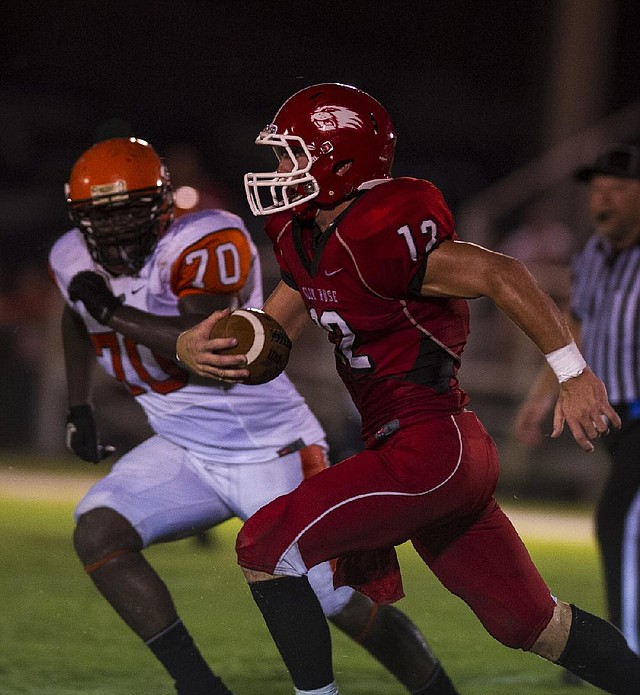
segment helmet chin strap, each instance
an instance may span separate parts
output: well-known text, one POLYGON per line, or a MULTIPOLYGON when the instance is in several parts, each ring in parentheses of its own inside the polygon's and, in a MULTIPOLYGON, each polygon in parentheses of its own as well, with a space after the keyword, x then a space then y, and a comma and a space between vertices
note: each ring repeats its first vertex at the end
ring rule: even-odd
POLYGON ((124 248, 118 247, 118 258, 117 265, 125 265, 131 273, 115 272, 112 268, 114 261, 109 262, 107 259, 102 259, 98 256, 94 260, 99 263, 101 267, 109 273, 114 278, 124 275, 136 275, 140 270, 131 259, 124 248))
POLYGON ((119 248, 119 253, 120 257, 124 264, 128 266, 129 269, 135 272, 139 271, 135 264, 127 253, 124 247, 119 248))
POLYGON ((317 203, 314 205, 310 202, 300 206, 300 212, 294 209, 295 216, 300 220, 315 220, 321 212, 334 211, 331 217, 326 221, 320 225, 323 231, 329 226, 335 226, 340 221, 354 201, 361 195, 362 191, 354 190, 346 197, 335 203, 323 205, 317 203))
POLYGON ((308 201, 297 206, 294 206, 293 209, 294 215, 298 218, 302 220, 310 220, 314 219, 317 214, 319 209, 318 205, 312 201, 308 201))

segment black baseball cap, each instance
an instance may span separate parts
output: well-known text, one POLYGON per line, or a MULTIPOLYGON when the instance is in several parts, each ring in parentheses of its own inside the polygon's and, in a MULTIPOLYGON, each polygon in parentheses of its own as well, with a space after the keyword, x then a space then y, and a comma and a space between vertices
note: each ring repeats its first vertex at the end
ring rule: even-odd
POLYGON ((597 157, 593 165, 581 167, 575 171, 573 177, 577 180, 583 182, 587 182, 595 175, 602 175, 628 179, 640 179, 640 148, 630 145, 619 145, 597 157))

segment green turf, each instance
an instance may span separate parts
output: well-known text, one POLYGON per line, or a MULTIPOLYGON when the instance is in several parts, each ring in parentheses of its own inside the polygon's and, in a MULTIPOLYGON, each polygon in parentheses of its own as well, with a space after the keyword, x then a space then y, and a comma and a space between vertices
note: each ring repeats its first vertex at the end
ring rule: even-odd
MULTIPOLYGON (((2 602, 0 625, 0 695, 19 693, 55 695, 168 695, 174 691, 162 668, 97 593, 76 560, 71 546, 72 504, 25 501, 3 498, 0 492, 0 595, 2 602)), ((280 695, 293 692, 290 682, 234 562, 233 540, 239 525, 231 522, 218 529, 212 549, 202 549, 192 540, 151 548, 146 554, 169 585, 180 612, 207 658, 238 695, 280 695)), ((437 584, 409 547, 399 548, 407 597, 397 605, 408 612, 422 628, 464 695, 574 695, 597 691, 591 688, 578 689, 561 685, 559 669, 534 656, 505 649, 486 634, 469 610, 437 584)), ((593 545, 537 542, 527 544, 555 594, 595 612, 602 612, 601 580, 593 545)), ((399 695, 405 691, 374 661, 340 634, 334 633, 334 663, 341 690, 345 695, 399 695)))

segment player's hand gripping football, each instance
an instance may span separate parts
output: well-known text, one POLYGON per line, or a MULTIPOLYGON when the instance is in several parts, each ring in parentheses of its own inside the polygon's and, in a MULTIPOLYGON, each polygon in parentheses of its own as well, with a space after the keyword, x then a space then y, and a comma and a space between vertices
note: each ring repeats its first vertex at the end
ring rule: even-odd
POLYGON ((555 438, 560 436, 566 423, 570 429, 575 440, 583 450, 590 452, 594 450, 593 440, 608 433, 611 428, 618 429, 621 425, 621 419, 609 403, 606 388, 603 383, 588 367, 578 376, 569 379, 561 384, 560 393, 554 410, 554 427, 551 436, 555 438))
POLYGON ((120 299, 114 296, 103 276, 93 271, 82 271, 75 275, 70 282, 68 289, 69 298, 73 301, 82 301, 90 315, 97 321, 106 326, 113 313, 122 303, 120 299))
POLYGON ((176 342, 176 358, 191 371, 200 376, 233 383, 244 381, 250 374, 246 368, 246 355, 219 354, 219 351, 237 346, 237 338, 209 338, 213 327, 218 321, 229 315, 230 310, 226 309, 221 311, 217 311, 196 325, 180 334, 176 342))
POLYGON ((115 452, 115 446, 100 444, 92 407, 85 404, 71 407, 67 416, 66 433, 66 445, 68 450, 84 460, 95 464, 100 462, 115 452))

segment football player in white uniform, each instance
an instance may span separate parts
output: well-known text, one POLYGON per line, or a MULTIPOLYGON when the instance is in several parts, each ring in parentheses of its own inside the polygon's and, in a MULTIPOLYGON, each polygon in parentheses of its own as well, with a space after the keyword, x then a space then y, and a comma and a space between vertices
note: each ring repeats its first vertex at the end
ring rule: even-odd
MULTIPOLYGON (((211 695, 231 692, 206 664, 179 616, 166 586, 140 552, 152 543, 192 536, 235 516, 244 520, 270 500, 295 488, 302 480, 328 465, 324 431, 285 374, 259 387, 200 378, 183 369, 174 355, 177 335, 214 311, 263 305, 261 270, 257 251, 240 217, 221 210, 205 210, 173 219, 169 173, 152 147, 142 139, 116 138, 92 145, 75 163, 67 187, 67 205, 76 226, 55 242, 50 254, 51 273, 66 302, 62 320, 69 402, 67 445, 77 456, 96 464, 114 451, 99 441, 91 403, 91 367, 96 359, 105 371, 124 384, 144 409, 155 434, 119 459, 110 472, 90 489, 75 509, 74 547, 93 583, 133 631, 141 637, 170 674, 180 695, 211 695)), ((456 693, 417 627, 395 607, 377 605, 348 587, 333 589, 331 565, 323 563, 309 574, 326 614, 334 624, 360 643, 412 692, 456 693)), ((230 346, 235 339, 219 339, 218 350, 230 346)))

